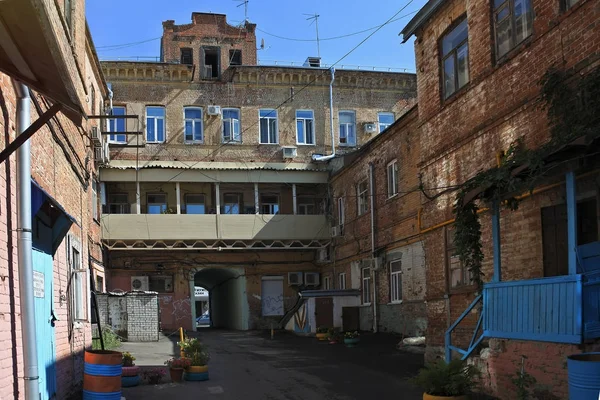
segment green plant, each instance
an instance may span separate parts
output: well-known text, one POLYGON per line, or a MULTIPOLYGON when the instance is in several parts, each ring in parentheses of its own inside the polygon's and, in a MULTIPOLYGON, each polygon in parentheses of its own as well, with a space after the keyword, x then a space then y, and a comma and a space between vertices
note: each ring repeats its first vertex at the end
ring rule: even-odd
POLYGON ((323 326, 317 328, 316 333, 328 333, 328 328, 323 326))
POLYGON ((531 386, 536 384, 536 379, 531 375, 525 371, 524 364, 526 356, 522 356, 520 369, 510 381, 516 386, 517 390, 517 400, 527 400, 530 396, 529 389, 531 386))
POLYGON ((208 352, 206 351, 202 351, 193 354, 190 359, 191 365, 192 366, 203 366, 207 365, 208 361, 210 360, 210 356, 208 352))
POLYGON ((357 338, 360 336, 359 332, 357 331, 349 331, 344 333, 344 338, 350 339, 357 338))
POLYGON ((162 379, 164 375, 165 377, 166 373, 162 368, 151 368, 153 369, 146 370, 142 372, 142 375, 144 379, 148 381, 149 384, 159 384, 163 380, 162 379))
POLYGON ((465 361, 459 360, 452 360, 449 364, 442 360, 438 362, 427 366, 419 371, 419 374, 412 381, 429 395, 440 396, 457 396, 470 394, 476 385, 479 375, 479 371, 472 365, 468 365, 465 361))
MULTIPOLYGON (((120 338, 117 334, 113 332, 111 328, 105 326, 102 329, 102 335, 104 343, 104 350, 111 350, 119 348, 121 346, 121 342, 120 338)), ((92 342, 92 350, 102 350, 101 343, 99 339, 94 339, 92 342)))
POLYGON ((136 359, 131 353, 127 352, 123 352, 122 355, 122 365, 125 366, 131 366, 135 365, 134 362, 136 359))
POLYGON ((187 358, 191 358, 193 354, 202 352, 206 350, 206 347, 201 343, 199 339, 195 338, 187 338, 181 342, 177 342, 180 348, 184 353, 187 358))
POLYGON ((165 365, 172 369, 184 369, 192 365, 190 359, 186 358, 172 358, 164 362, 165 365))

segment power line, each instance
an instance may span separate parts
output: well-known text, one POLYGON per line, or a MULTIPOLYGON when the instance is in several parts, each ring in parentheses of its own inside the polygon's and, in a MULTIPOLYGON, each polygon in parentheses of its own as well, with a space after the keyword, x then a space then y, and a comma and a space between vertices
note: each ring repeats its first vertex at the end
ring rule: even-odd
POLYGON ((149 42, 163 38, 161 37, 163 36, 144 40, 136 42, 125 43, 121 44, 111 45, 100 46, 96 46, 96 49, 120 48, 130 47, 136 45, 137 45, 149 42))

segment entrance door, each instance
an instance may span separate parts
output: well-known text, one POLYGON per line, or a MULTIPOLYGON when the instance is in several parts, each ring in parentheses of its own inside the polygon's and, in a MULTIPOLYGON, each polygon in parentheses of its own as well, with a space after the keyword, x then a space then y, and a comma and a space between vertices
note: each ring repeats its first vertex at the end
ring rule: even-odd
POLYGON ((330 297, 324 297, 320 298, 315 298, 315 317, 317 328, 322 327, 333 328, 333 299, 330 297))
POLYGON ((34 296, 36 327, 37 344, 40 399, 45 400, 54 399, 56 392, 55 348, 55 338, 52 318, 53 312, 53 259, 51 255, 41 251, 33 250, 34 296))

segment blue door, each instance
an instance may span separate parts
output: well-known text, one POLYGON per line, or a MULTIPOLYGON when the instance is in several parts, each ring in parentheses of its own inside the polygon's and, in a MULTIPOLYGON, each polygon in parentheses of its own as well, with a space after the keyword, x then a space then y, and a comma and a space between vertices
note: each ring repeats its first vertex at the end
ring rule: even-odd
POLYGON ((35 250, 34 249, 33 254, 34 284, 36 331, 38 356, 39 384, 41 396, 41 400, 49 400, 55 397, 56 390, 55 357, 55 342, 54 329, 52 325, 53 305, 53 260, 51 255, 35 250))

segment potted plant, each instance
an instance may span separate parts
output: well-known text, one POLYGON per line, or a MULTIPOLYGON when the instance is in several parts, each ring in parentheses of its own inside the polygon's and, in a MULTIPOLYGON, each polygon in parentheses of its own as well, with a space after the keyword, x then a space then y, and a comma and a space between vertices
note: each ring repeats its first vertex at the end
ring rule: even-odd
POLYGON ((330 328, 328 334, 328 339, 330 344, 336 344, 340 342, 342 338, 342 336, 337 328, 330 328))
POLYGON ((191 358, 193 354, 200 352, 205 350, 205 346, 202 344, 198 338, 187 338, 182 341, 178 343, 183 356, 187 358, 191 358))
POLYGON ((475 366, 469 365, 464 360, 452 360, 449 364, 442 360, 438 362, 427 366, 419 371, 419 373, 413 380, 415 384, 424 390, 423 400, 466 400, 470 399, 470 394, 477 383, 479 372, 475 366))
POLYGON ((121 381, 122 387, 128 387, 137 386, 140 381, 139 371, 139 367, 135 365, 134 361, 137 359, 129 352, 122 352, 122 370, 121 381))
POLYGON ((204 381, 209 379, 208 367, 207 364, 210 359, 210 355, 204 347, 203 349, 198 351, 191 355, 190 360, 190 366, 186 370, 184 375, 184 379, 188 381, 204 381))
POLYGON ((323 341, 327 340, 328 336, 328 329, 329 328, 321 326, 323 327, 318 327, 316 331, 316 338, 321 341, 323 341))
POLYGON ((344 337, 344 342, 347 347, 353 347, 359 342, 360 338, 360 334, 356 331, 348 331, 350 332, 345 332, 344 337))
POLYGON ((164 375, 165 375, 165 371, 161 368, 153 368, 142 372, 142 376, 143 376, 145 380, 147 380, 149 384, 160 384, 164 375))
POLYGON ((189 359, 185 358, 172 358, 164 362, 169 368, 170 375, 172 382, 181 382, 183 377, 184 369, 189 367, 191 363, 189 359))

